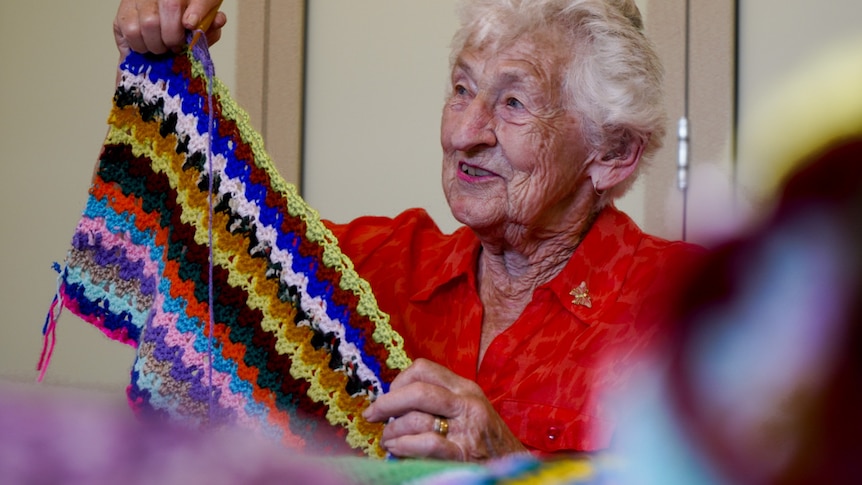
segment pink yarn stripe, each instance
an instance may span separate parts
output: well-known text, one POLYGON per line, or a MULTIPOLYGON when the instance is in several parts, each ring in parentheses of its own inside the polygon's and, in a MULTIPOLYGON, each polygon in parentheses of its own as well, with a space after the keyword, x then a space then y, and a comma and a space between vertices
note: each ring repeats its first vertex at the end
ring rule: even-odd
POLYGON ((60 301, 59 293, 54 298, 48 312, 48 320, 43 339, 43 346, 39 361, 37 365, 37 370, 40 371, 36 382, 42 382, 50 363, 55 345, 56 339, 56 324, 60 314, 62 307, 55 313, 60 301))

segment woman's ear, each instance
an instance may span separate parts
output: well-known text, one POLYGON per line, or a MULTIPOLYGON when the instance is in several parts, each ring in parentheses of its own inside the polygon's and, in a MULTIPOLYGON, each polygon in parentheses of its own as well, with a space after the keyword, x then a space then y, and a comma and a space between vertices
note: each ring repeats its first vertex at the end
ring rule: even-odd
POLYGON ((640 160, 647 141, 639 137, 627 137, 613 148, 603 148, 593 153, 588 172, 597 191, 604 191, 618 184, 630 176, 636 169, 640 160))

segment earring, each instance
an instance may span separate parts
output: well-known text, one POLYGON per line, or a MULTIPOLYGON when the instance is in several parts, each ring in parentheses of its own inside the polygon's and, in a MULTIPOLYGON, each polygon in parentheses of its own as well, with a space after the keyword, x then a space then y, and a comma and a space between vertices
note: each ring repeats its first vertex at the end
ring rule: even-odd
POLYGON ((593 180, 593 183, 594 191, 598 197, 602 197, 605 191, 603 190, 600 191, 597 187, 598 183, 597 181, 593 180))

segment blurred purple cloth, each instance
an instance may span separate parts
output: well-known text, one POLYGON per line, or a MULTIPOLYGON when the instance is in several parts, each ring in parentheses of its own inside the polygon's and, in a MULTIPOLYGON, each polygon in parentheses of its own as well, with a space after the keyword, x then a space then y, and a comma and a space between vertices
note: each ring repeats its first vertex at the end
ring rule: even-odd
POLYGON ((266 440, 238 430, 196 431, 162 423, 141 422, 133 416, 125 404, 97 393, 0 383, 0 483, 7 484, 181 484, 204 484, 312 483, 316 485, 343 484, 349 481, 323 466, 323 461, 299 456, 266 440))

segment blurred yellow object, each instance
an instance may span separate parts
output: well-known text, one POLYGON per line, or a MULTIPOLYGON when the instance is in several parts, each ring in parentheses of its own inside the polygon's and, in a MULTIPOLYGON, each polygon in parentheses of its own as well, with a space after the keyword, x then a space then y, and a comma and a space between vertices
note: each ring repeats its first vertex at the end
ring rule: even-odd
POLYGON ((759 100, 751 116, 742 121, 739 138, 741 152, 746 158, 740 162, 755 172, 755 177, 765 199, 771 200, 776 197, 787 175, 805 161, 811 159, 837 143, 862 136, 862 36, 854 36, 832 45, 818 57, 790 76, 764 99, 759 100))

